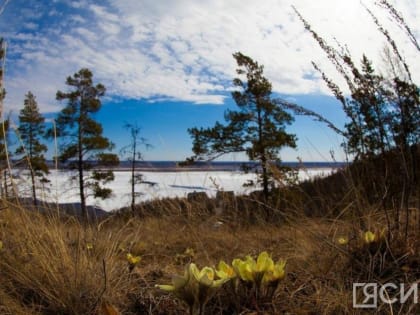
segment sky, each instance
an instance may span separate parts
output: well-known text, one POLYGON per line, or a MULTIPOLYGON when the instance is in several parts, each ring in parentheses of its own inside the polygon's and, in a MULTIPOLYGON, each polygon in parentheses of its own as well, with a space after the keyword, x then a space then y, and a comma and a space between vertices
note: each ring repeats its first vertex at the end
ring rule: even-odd
MULTIPOLYGON (((340 127, 344 125, 345 119, 339 103, 332 97, 325 84, 310 63, 314 60, 333 80, 343 83, 316 43, 304 28, 292 8, 293 4, 320 35, 333 45, 337 41, 347 46, 355 60, 360 60, 364 52, 371 60, 376 68, 383 69, 382 51, 386 40, 379 32, 363 6, 370 8, 391 33, 411 67, 415 82, 420 82, 420 63, 417 51, 383 9, 375 5, 373 0, 317 0, 228 0, 82 0, 78 1, 62 0, 0 0, 8 3, 0 17, 0 34, 7 42, 5 85, 7 95, 3 106, 15 118, 22 106, 25 95, 29 90, 35 95, 42 113, 48 118, 53 118, 66 105, 55 100, 57 90, 66 91, 65 79, 82 68, 88 68, 94 73, 94 81, 105 85, 107 92, 102 101, 102 110, 94 117, 103 124, 104 132, 116 145, 115 153, 129 142, 129 132, 123 127, 127 123, 137 123, 142 129, 142 134, 154 148, 143 151, 145 160, 183 160, 192 154, 192 143, 186 129, 193 127, 209 127, 222 120, 226 109, 235 109, 235 104, 230 96, 236 65, 232 54, 239 51, 264 65, 264 74, 272 82, 274 97, 280 97, 320 113, 340 127)), ((346 158, 340 147, 341 138, 325 126, 304 117, 297 117, 287 131, 298 135, 297 149, 283 149, 280 154, 282 160, 327 161, 332 160, 331 151, 338 161, 346 158)), ((400 12, 419 40, 420 34, 420 3, 416 0, 391 1, 400 12)), ((223 158, 227 160, 245 160, 245 155, 237 154, 223 158)))

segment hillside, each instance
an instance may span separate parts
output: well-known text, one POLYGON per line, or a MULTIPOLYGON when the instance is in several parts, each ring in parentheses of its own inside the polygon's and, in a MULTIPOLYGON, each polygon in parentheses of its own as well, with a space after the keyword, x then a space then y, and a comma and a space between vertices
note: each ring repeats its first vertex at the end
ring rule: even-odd
MULTIPOLYGON (((207 286, 206 281, 197 288, 192 279, 171 294, 154 286, 172 283, 174 275, 183 276, 186 266, 221 268, 220 261, 235 265, 231 279, 209 291, 200 291, 205 297, 200 308, 201 314, 365 314, 364 310, 355 308, 353 302, 353 283, 367 282, 415 285, 420 276, 419 208, 414 205, 420 201, 412 197, 409 210, 390 207, 386 202, 381 203, 371 195, 381 182, 376 178, 361 177, 368 168, 374 174, 381 174, 381 160, 374 159, 368 163, 355 164, 329 177, 282 188, 270 200, 264 201, 259 193, 235 197, 228 193, 222 193, 215 199, 204 197, 164 199, 139 204, 134 214, 128 209, 93 219, 88 222, 80 221, 71 213, 57 215, 55 204, 51 204, 50 211, 27 211, 31 207, 3 201, 3 207, 0 213, 0 277, 0 314, 49 314, 185 314, 195 297, 186 294, 207 286), (275 276, 273 267, 251 267, 248 276, 235 264, 256 259, 266 251, 278 268, 285 262, 284 272, 275 276), (270 274, 276 282, 260 282, 258 272, 270 274)), ((380 301, 376 309, 369 309, 368 314, 414 314, 420 311, 411 294, 407 300, 389 305, 380 301)), ((356 301, 363 301, 362 291, 357 291, 356 301)), ((397 176, 399 169, 396 165, 393 175, 397 176)))

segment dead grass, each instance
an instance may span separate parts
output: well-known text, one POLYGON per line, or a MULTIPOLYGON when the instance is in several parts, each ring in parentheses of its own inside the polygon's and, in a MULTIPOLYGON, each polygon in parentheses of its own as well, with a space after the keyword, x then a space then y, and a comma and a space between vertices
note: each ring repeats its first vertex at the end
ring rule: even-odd
MULTIPOLYGON (((274 259, 287 259, 287 276, 280 285, 273 299, 254 307, 252 303, 243 306, 240 314, 358 314, 352 307, 352 293, 350 285, 354 279, 363 280, 367 273, 367 261, 369 253, 360 245, 360 221, 308 218, 295 213, 284 217, 282 222, 268 223, 258 220, 253 224, 240 224, 228 221, 239 214, 226 214, 222 217, 208 212, 195 215, 191 212, 192 207, 184 201, 177 205, 174 200, 170 211, 164 209, 168 201, 159 205, 162 213, 158 216, 131 217, 127 215, 116 215, 98 223, 83 225, 74 218, 40 214, 10 205, 0 212, 0 240, 4 243, 0 255, 0 314, 107 314, 100 305, 112 305, 123 314, 184 314, 185 310, 182 304, 174 298, 155 289, 154 284, 169 283, 173 274, 181 274, 186 263, 193 261, 200 266, 214 266, 222 259, 229 262, 234 258, 257 254, 265 250, 271 253, 274 259), (142 257, 141 262, 130 273, 125 256, 128 252, 142 257), (343 247, 337 243, 337 238, 344 235, 351 239, 349 245, 343 247)), ((418 232, 411 228, 408 240, 400 238, 403 233, 393 232, 392 244, 385 244, 386 260, 391 268, 384 281, 419 281, 419 247, 418 232)), ((208 304, 207 314, 237 314, 229 305, 226 292, 222 289, 208 304)), ((387 226, 383 213, 373 211, 361 220, 371 228, 387 226)), ((413 314, 420 308, 409 309, 405 306, 395 306, 392 313, 413 314)), ((391 313, 391 309, 385 308, 381 313, 391 313)))

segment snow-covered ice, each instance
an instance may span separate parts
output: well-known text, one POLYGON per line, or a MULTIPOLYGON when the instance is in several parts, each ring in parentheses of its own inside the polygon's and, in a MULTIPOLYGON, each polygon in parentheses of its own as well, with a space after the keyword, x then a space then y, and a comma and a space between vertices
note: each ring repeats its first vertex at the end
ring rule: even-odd
MULTIPOLYGON (((243 184, 250 180, 256 181, 256 175, 251 173, 247 174, 237 171, 199 171, 189 172, 185 171, 173 172, 143 171, 142 173, 144 183, 136 185, 136 191, 142 194, 135 198, 138 202, 157 198, 172 197, 186 197, 189 192, 200 191, 206 192, 210 196, 215 196, 218 190, 233 191, 237 194, 247 193, 257 189, 257 187, 244 187, 243 184)), ((76 180, 71 180, 72 173, 65 171, 61 171, 51 170, 49 176, 50 183, 45 185, 43 188, 38 189, 38 198, 50 202, 71 203, 80 201, 78 193, 78 184, 76 180)), ((108 211, 121 208, 130 204, 131 196, 130 172, 126 171, 114 171, 115 180, 107 185, 113 192, 112 197, 106 200, 96 199, 92 197, 87 197, 87 204, 96 206, 108 211)), ((299 171, 299 179, 305 179, 317 176, 324 176, 331 173, 332 169, 322 169, 315 168, 299 171)), ((29 178, 22 173, 24 172, 19 172, 20 174, 17 184, 20 196, 30 196, 30 185, 29 178)))

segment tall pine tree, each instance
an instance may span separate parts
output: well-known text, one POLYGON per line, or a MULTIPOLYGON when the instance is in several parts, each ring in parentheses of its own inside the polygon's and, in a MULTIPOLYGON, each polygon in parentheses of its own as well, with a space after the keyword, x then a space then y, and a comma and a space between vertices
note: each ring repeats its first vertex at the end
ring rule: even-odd
POLYGON ((47 150, 47 146, 40 142, 40 138, 45 135, 45 118, 41 115, 34 95, 29 91, 26 95, 23 108, 20 112, 19 119, 19 125, 18 129, 22 144, 16 151, 16 154, 23 154, 22 160, 27 163, 30 173, 32 188, 32 196, 34 205, 37 206, 36 183, 36 177, 43 183, 48 182, 46 175, 49 173, 44 154, 47 150))
POLYGON ((105 95, 105 87, 101 84, 94 85, 92 72, 88 69, 81 69, 72 76, 67 78, 66 83, 71 90, 67 92, 57 91, 56 100, 67 100, 67 105, 59 114, 56 121, 57 129, 57 136, 63 140, 62 151, 60 155, 60 160, 68 164, 69 168, 77 171, 78 177, 82 217, 87 218, 86 198, 91 195, 95 198, 100 198, 105 199, 110 197, 112 190, 102 186, 115 178, 110 167, 117 165, 119 162, 117 155, 106 152, 113 149, 114 145, 107 138, 102 135, 103 131, 101 124, 94 120, 93 115, 101 109, 101 102, 100 98, 105 95))
MULTIPOLYGON (((386 40, 386 54, 385 67, 391 70, 388 78, 384 77, 375 70, 368 58, 364 56, 361 63, 361 70, 355 64, 348 49, 344 49, 342 45, 336 47, 329 45, 295 9, 306 30, 309 31, 346 83, 346 87, 350 92, 350 97, 344 97, 343 89, 323 72, 317 64, 313 63, 315 69, 319 71, 327 85, 342 105, 348 120, 345 126, 346 148, 353 156, 358 165, 365 165, 364 175, 357 174, 354 178, 361 184, 357 185, 352 182, 353 187, 362 187, 369 199, 379 203, 386 211, 389 206, 396 207, 395 216, 395 226, 399 228, 400 210, 405 209, 405 229, 406 237, 409 224, 410 208, 418 208, 419 196, 419 166, 418 157, 420 153, 420 88, 413 80, 409 65, 403 56, 402 52, 388 31, 370 9, 365 6, 366 10, 382 35, 386 40), (395 175, 398 167, 398 176, 395 175)), ((385 0, 381 0, 374 3, 386 10, 397 25, 401 28, 419 53, 420 47, 411 30, 395 7, 385 0)), ((359 205, 360 210, 364 207, 359 205)))
POLYGON ((284 147, 295 147, 295 136, 286 132, 285 127, 291 123, 293 118, 279 106, 276 100, 271 98, 272 86, 268 79, 263 74, 263 67, 249 57, 239 52, 233 55, 238 65, 237 73, 240 77, 234 79, 232 84, 239 89, 231 93, 239 109, 235 111, 227 111, 225 115, 226 125, 217 122, 213 128, 192 128, 188 130, 193 140, 193 151, 196 159, 213 159, 227 153, 238 152, 246 152, 250 161, 259 161, 260 171, 259 175, 265 198, 268 198, 270 185, 272 181, 272 171, 277 165, 280 160, 278 156, 280 149, 284 147))

